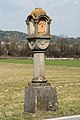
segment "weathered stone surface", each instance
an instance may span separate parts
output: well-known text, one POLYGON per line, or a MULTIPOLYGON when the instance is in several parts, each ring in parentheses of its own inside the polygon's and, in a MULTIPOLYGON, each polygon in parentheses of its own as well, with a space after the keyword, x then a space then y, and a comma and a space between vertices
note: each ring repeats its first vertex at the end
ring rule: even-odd
POLYGON ((33 84, 27 85, 29 86, 25 88, 25 93, 24 106, 24 110, 25 112, 29 112, 34 113, 40 111, 55 111, 56 110, 58 106, 56 105, 58 104, 57 99, 56 89, 52 87, 51 86, 50 84, 46 83, 41 83, 43 84, 39 83, 41 84, 37 83, 39 84, 35 83, 31 83, 33 84))
POLYGON ((46 12, 41 8, 35 8, 31 13, 31 14, 33 17, 34 18, 35 18, 43 14, 44 15, 46 15, 46 12))
POLYGON ((44 59, 45 61, 44 55, 44 51, 42 52, 35 52, 34 55, 34 65, 33 74, 33 78, 32 82, 38 82, 36 83, 41 82, 45 82, 46 81, 45 76, 45 65, 44 67, 45 63, 44 59))
POLYGON ((32 36, 28 36, 27 40, 28 38, 28 42, 30 49, 35 50, 39 50, 37 51, 41 50, 39 51, 43 50, 46 50, 48 48, 51 37, 52 36, 43 36, 39 35, 35 36, 34 35, 32 36), (34 38, 34 39, 33 40, 33 38, 34 38))
POLYGON ((26 21, 27 26, 28 24, 28 34, 31 35, 36 35, 34 34, 38 35, 36 34, 46 35, 50 35, 50 26, 51 20, 49 16, 47 16, 46 12, 41 8, 35 8, 27 18, 26 21))

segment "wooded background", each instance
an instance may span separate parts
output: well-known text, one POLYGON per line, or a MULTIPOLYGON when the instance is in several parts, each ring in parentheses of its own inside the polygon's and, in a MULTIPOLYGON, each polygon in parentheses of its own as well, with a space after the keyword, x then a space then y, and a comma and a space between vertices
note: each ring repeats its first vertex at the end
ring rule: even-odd
MULTIPOLYGON (((0 30, 0 56, 4 56, 5 58, 5 56, 14 57, 31 57, 32 59, 33 55, 33 52, 29 49, 28 44, 27 38, 27 34, 25 33, 20 32, 16 31, 4 31, 0 30)), ((62 35, 58 36, 52 35, 52 37, 50 41, 50 44, 48 48, 45 53, 46 57, 51 58, 80 58, 80 37, 74 38, 70 38, 66 36, 62 35)))

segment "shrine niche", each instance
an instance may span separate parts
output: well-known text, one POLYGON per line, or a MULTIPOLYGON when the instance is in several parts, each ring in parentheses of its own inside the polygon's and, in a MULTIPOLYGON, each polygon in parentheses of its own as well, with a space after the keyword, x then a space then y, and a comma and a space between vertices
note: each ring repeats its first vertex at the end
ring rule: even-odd
POLYGON ((46 21, 44 19, 40 19, 39 23, 38 24, 38 34, 45 34, 46 32, 46 28, 45 30, 46 26, 46 21))

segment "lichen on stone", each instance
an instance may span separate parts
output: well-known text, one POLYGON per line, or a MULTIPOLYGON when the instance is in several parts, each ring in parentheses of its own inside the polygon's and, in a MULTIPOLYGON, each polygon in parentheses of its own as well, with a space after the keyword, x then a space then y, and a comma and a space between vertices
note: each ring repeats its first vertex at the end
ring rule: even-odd
POLYGON ((31 13, 31 17, 32 15, 34 19, 35 18, 43 14, 44 15, 46 15, 46 12, 41 8, 35 8, 31 13))

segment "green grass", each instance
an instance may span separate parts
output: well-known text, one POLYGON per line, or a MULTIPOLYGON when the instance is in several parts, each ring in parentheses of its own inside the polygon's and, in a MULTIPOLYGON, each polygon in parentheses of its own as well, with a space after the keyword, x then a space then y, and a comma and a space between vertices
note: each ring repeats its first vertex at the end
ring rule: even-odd
POLYGON ((73 115, 80 114, 80 66, 80 61, 75 60, 73 61, 65 60, 67 61, 60 60, 47 60, 46 63, 46 77, 51 84, 51 85, 56 87, 58 100, 59 108, 56 112, 39 112, 35 114, 25 113, 24 112, 24 90, 25 88, 32 79, 33 75, 33 64, 32 66, 33 60, 0 60, 0 120, 42 120, 42 118, 58 117, 59 116, 73 115), (69 65, 70 64, 71 62, 71 65, 69 65), (61 62, 63 61, 63 63, 61 62), (62 67, 61 65, 62 63, 62 67), (68 64, 69 66, 68 68, 68 64), (73 63, 74 62, 76 63, 73 63))
MULTIPOLYGON (((62 66, 75 67, 80 67, 80 60, 46 60, 45 63, 46 61, 46 65, 57 66, 62 66)), ((33 60, 26 60, 12 59, 0 59, 0 62, 10 63, 23 64, 33 64, 33 60)))
POLYGON ((25 60, 13 59, 0 59, 0 62, 8 63, 12 63, 21 64, 33 64, 33 60, 25 60))
POLYGON ((55 66, 62 66, 75 67, 80 67, 80 60, 46 60, 46 64, 48 65, 55 66))

